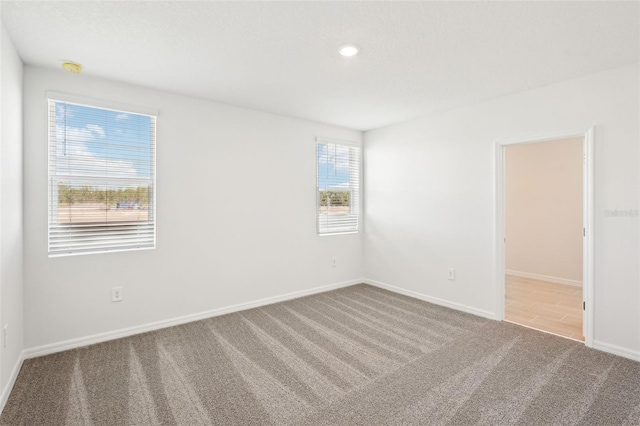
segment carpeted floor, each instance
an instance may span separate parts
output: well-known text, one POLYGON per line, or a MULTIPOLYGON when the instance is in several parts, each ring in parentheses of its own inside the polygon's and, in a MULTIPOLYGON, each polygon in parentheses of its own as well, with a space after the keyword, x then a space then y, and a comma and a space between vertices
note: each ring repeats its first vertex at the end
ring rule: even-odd
POLYGON ((515 325, 487 320, 364 285, 356 286, 34 359, 26 361, 0 420, 1 425, 240 425, 262 424, 301 425, 352 425, 473 424, 496 425, 526 424, 537 425, 568 424, 640 425, 640 363, 586 348, 579 343, 515 325))

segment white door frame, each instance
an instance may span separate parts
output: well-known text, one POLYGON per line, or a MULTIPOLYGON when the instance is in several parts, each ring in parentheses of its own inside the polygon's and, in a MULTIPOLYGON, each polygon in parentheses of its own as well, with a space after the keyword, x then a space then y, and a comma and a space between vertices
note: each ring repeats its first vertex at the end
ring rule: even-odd
POLYGON ((583 331, 586 347, 593 347, 594 313, 594 223, 594 159, 595 127, 584 129, 556 132, 547 134, 495 141, 496 169, 496 300, 495 320, 504 320, 504 312, 505 282, 504 278, 505 264, 505 224, 504 211, 505 207, 504 174, 505 170, 504 157, 505 146, 578 137, 584 138, 583 147, 583 215, 583 299, 584 303, 583 320, 583 331))

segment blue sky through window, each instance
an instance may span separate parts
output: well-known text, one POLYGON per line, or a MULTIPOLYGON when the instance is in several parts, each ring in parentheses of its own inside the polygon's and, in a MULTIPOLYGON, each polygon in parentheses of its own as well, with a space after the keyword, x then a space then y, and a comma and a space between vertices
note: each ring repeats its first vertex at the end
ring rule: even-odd
POLYGON ((58 172, 76 176, 109 178, 118 177, 149 179, 152 175, 151 124, 152 117, 147 116, 73 104, 57 102, 55 111, 56 137, 56 168, 58 172))
POLYGON ((318 173, 318 185, 320 190, 331 190, 348 189, 350 181, 350 156, 349 147, 330 143, 317 143, 318 173))

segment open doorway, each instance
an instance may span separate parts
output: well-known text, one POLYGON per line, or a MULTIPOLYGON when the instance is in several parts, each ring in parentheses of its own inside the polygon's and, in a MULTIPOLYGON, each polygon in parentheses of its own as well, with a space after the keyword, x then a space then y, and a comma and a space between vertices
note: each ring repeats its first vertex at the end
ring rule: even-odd
POLYGON ((505 320, 580 341, 584 341, 582 320, 583 248, 583 137, 574 137, 563 139, 510 145, 504 148, 505 266, 505 320))
POLYGON ((580 132, 501 142, 496 143, 497 163, 497 261, 498 309, 497 318, 583 342, 592 347, 593 291, 593 171, 593 128, 584 133, 580 132))

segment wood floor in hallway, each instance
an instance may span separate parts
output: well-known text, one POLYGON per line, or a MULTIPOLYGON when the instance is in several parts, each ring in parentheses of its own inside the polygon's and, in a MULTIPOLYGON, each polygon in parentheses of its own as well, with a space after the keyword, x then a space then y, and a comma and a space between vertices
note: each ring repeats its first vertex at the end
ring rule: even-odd
POLYGON ((570 338, 584 342, 582 330, 582 288, 578 287, 519 277, 505 274, 506 293, 505 304, 505 320, 570 338))

